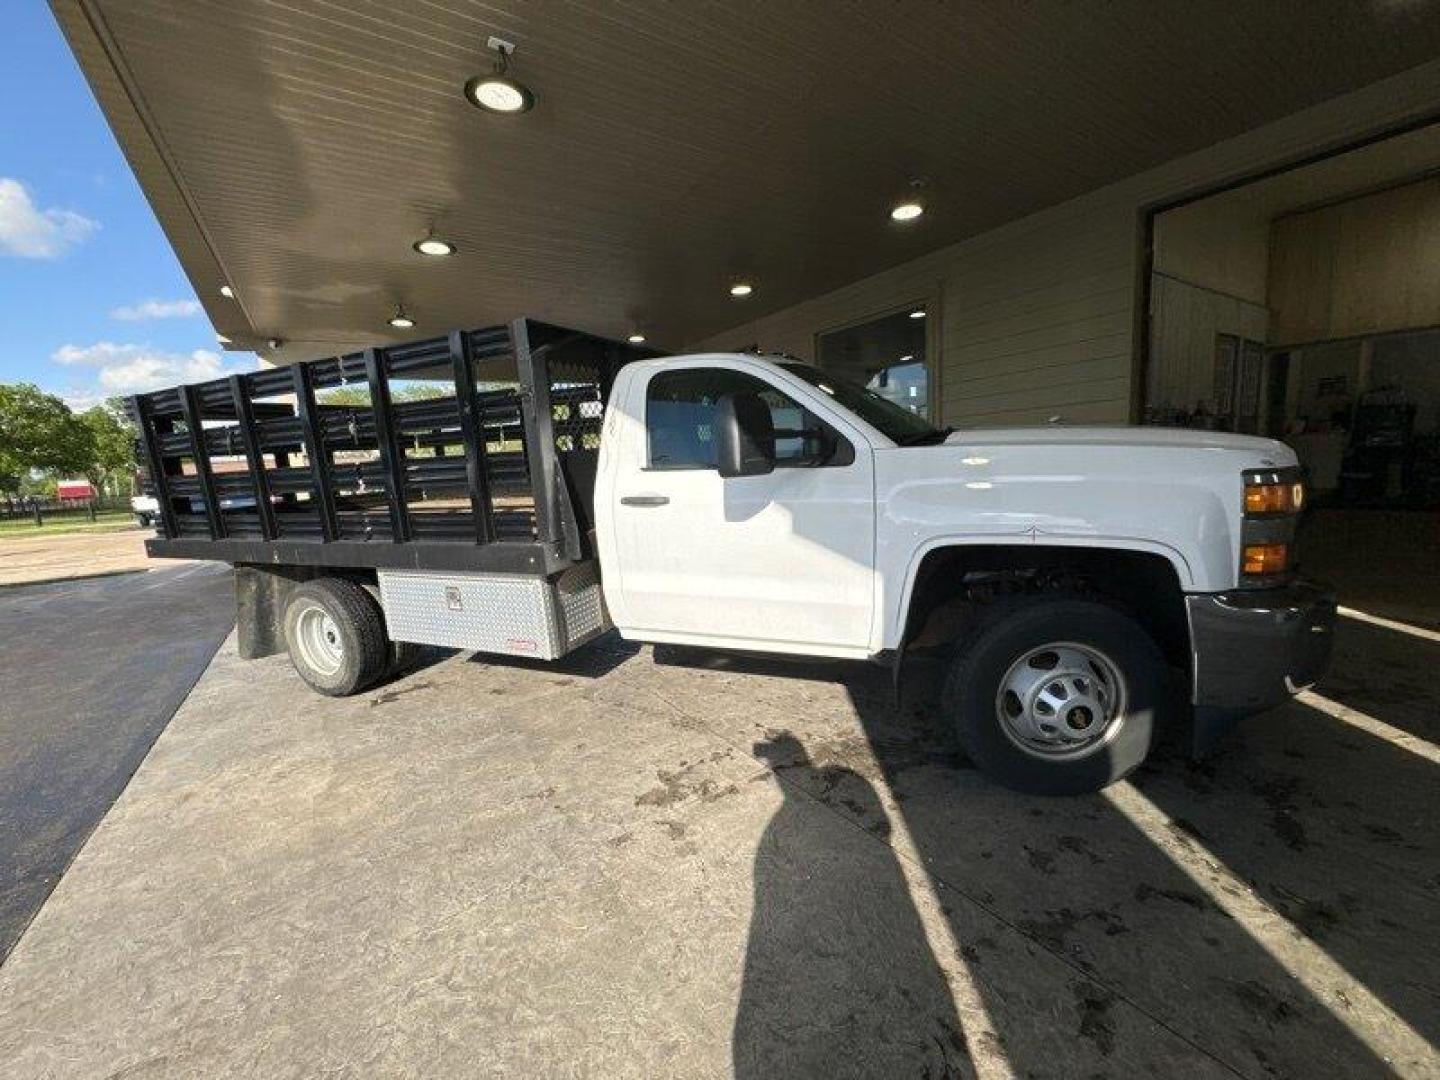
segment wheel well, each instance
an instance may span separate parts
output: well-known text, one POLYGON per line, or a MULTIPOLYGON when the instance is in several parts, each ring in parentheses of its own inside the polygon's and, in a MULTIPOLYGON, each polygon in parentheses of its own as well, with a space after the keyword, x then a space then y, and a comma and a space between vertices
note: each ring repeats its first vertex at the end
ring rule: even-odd
POLYGON ((242 659, 256 659, 284 651, 282 620, 291 592, 301 582, 329 577, 351 580, 366 588, 379 604, 375 571, 366 569, 260 564, 235 564, 238 651, 242 659))
POLYGON ((903 642, 915 649, 948 644, 963 636, 978 608, 1006 595, 1052 591, 1089 594, 1114 603, 1140 622, 1172 665, 1188 668, 1190 655, 1189 633, 1183 594, 1174 566, 1162 555, 1118 549, 1035 545, 958 545, 929 551, 918 568, 907 614, 903 642))

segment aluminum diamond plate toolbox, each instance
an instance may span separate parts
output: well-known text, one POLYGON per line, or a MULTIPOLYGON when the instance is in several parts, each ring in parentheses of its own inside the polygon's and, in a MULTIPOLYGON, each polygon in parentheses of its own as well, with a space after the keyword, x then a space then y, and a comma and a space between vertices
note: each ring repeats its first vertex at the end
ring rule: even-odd
POLYGON ((380 570, 378 576, 389 636, 394 640, 553 660, 609 629, 596 562, 583 563, 550 579, 538 576, 482 573, 380 570))

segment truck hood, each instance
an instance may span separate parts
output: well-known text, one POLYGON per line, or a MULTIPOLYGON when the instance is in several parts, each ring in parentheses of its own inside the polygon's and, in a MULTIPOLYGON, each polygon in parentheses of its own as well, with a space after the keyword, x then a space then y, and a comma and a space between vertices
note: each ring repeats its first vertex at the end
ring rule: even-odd
POLYGON ((1270 439, 1208 431, 1149 427, 1046 427, 973 430, 951 434, 941 446, 877 450, 875 487, 885 520, 880 537, 898 537, 912 559, 914 550, 949 543, 1040 543, 1134 550, 1161 554, 1170 561, 1185 592, 1219 592, 1235 585, 1243 523, 1244 470, 1282 468, 1296 464, 1290 447, 1270 439))
POLYGON ((1142 426, 1072 427, 1048 426, 962 430, 952 433, 943 445, 954 447, 979 445, 992 446, 1062 446, 1083 445, 1236 451, 1275 458, 1271 463, 1278 465, 1293 460, 1293 453, 1283 444, 1268 438, 1202 430, 1142 426))

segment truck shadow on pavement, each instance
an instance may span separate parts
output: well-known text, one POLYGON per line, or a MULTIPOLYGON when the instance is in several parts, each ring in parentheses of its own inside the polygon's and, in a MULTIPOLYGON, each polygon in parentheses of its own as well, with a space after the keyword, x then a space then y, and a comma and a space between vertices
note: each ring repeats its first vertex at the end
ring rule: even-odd
MULTIPOLYGON (((602 678, 635 656, 642 647, 637 643, 625 641, 612 631, 556 660, 544 660, 477 652, 469 654, 466 662, 493 668, 512 668, 587 679, 602 678)), ((394 684, 435 666, 465 650, 426 645, 417 647, 412 657, 402 666, 389 673, 366 692, 384 698, 408 692, 408 687, 390 688, 394 684)))
POLYGON ((627 641, 613 631, 603 635, 556 660, 544 660, 475 652, 468 661, 490 667, 503 668, 507 667, 591 679, 602 678, 635 656, 642 647, 639 643, 627 641))
MULTIPOLYGON (((792 737, 804 746, 802 762, 781 780, 894 848, 890 827, 906 831, 938 899, 958 954, 902 963, 900 971, 916 971, 921 1003, 933 999, 933 972, 964 969, 983 1003, 990 1028, 959 1032, 967 1051, 1000 1055, 1019 1076, 1164 1074, 1392 1076, 1426 1068, 1422 1046, 1440 1036, 1434 981, 1440 861, 1431 762, 1298 702, 1240 726, 1214 759, 1198 763, 1163 749, 1129 783, 1092 797, 1045 799, 1015 794, 986 781, 965 763, 937 708, 938 671, 918 679, 897 707, 886 672, 859 665, 799 663, 657 649, 656 662, 843 684, 864 735, 859 739, 796 720, 792 737), (1412 1030, 1379 1054, 1374 1032, 1393 1030, 1396 1018, 1412 1030)), ((777 965, 810 972, 821 985, 806 996, 847 998, 846 979, 868 977, 837 965, 858 917, 873 927, 904 926, 915 916, 909 894, 889 889, 888 912, 875 912, 875 895, 859 893, 842 853, 806 851, 781 864, 769 831, 755 865, 756 907, 736 1036, 736 1064, 758 1044, 755 1032, 785 1032, 803 1042, 812 1026, 878 1031, 890 1024, 885 1008, 858 998, 839 1020, 817 999, 811 1021, 798 1016, 794 996, 772 992, 777 965), (777 910, 840 928, 835 947, 775 931, 777 910)), ((933 1044, 896 1040, 882 1069, 853 1059, 843 1075, 921 1075, 933 1044)), ((773 1056, 768 1076, 809 1075, 773 1056)), ((789 790, 776 822, 795 813, 789 790)))

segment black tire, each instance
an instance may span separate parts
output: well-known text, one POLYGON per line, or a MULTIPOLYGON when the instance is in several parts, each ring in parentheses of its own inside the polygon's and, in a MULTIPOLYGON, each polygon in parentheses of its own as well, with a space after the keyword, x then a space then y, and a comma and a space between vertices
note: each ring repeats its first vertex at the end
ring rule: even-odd
POLYGON ((1094 792, 1126 776, 1146 759, 1169 700, 1167 667, 1156 644, 1135 620, 1108 605, 1079 597, 1037 596, 1002 601, 986 612, 957 651, 946 681, 944 702, 965 752, 986 776, 1017 791, 1045 795, 1074 795, 1094 792), (1121 707, 1105 737, 1066 756, 1025 748, 1002 725, 997 701, 1010 668, 1033 650, 1057 643, 1072 643, 1097 652, 1110 661, 1122 684, 1121 707))
POLYGON ((358 583, 338 578, 320 578, 295 587, 285 609, 283 628, 288 651, 297 673, 313 689, 328 696, 345 697, 367 688, 387 673, 392 654, 380 608, 366 590, 358 583), (325 646, 313 641, 308 647, 303 639, 318 625, 324 629, 325 646), (314 613, 318 610, 328 617, 328 625, 314 613), (322 657, 330 663, 316 663, 316 658, 322 657))

